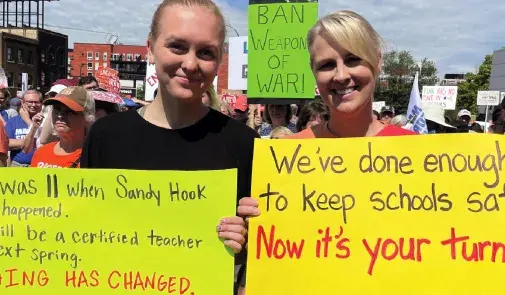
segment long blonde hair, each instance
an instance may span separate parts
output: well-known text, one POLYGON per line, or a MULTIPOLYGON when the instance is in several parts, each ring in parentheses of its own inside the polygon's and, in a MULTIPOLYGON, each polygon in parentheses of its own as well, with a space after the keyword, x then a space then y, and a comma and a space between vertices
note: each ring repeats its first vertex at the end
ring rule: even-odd
MULTIPOLYGON (((344 10, 334 12, 320 19, 309 31, 307 37, 307 43, 310 52, 316 36, 322 33, 327 33, 330 38, 341 46, 346 50, 367 62, 372 69, 374 77, 377 78, 379 74, 382 53, 384 46, 383 40, 366 19, 360 15, 351 11, 344 10)), ((311 54, 311 65, 313 59, 311 54)))

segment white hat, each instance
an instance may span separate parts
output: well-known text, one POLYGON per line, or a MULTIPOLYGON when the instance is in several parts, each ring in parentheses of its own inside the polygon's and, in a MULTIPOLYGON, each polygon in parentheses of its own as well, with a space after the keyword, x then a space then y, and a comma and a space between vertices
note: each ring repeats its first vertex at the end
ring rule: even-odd
POLYGON ((53 86, 52 86, 50 90, 46 93, 46 95, 51 92, 59 93, 64 89, 68 87, 60 84, 58 84, 53 86))
POLYGON ((462 117, 463 116, 467 116, 471 117, 471 112, 465 109, 461 109, 463 110, 460 110, 458 114, 458 118, 462 117))
POLYGON ((449 128, 457 128, 451 125, 450 125, 445 122, 445 111, 441 105, 439 104, 428 103, 423 105, 423 110, 425 118, 425 120, 428 120, 449 128))

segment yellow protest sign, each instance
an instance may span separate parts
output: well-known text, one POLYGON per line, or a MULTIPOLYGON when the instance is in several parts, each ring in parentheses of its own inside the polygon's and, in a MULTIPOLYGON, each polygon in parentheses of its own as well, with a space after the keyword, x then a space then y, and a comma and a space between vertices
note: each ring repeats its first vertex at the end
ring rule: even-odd
POLYGON ((253 196, 258 198, 262 216, 250 220, 248 252, 247 295, 308 294, 500 294, 504 292, 505 256, 505 136, 471 135, 443 135, 337 139, 256 141, 253 171, 253 196))
POLYGON ((151 171, 5 168, 0 171, 0 293, 13 295, 30 294, 156 294, 160 293, 196 295, 215 294, 232 294, 233 286, 234 256, 231 250, 227 249, 217 236, 216 227, 221 218, 236 215, 236 170, 182 172, 174 171, 151 171))

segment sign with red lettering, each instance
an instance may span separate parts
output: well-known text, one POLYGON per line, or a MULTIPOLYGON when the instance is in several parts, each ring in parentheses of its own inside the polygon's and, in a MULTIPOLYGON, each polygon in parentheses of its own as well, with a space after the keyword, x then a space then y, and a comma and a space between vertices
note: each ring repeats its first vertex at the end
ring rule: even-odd
POLYGON ((413 136, 270 141, 256 140, 255 144, 251 195, 257 199, 262 215, 249 221, 247 284, 247 294, 277 295, 334 294, 372 294, 383 295, 424 294, 503 294, 505 289, 502 279, 505 275, 505 228, 502 224, 505 205, 505 136, 499 135, 454 134, 437 136, 413 136))
POLYGON ((446 110, 456 110, 457 94, 458 86, 424 86, 422 90, 422 95, 421 99, 423 103, 428 104, 438 104, 442 106, 446 110))
POLYGON ((118 71, 115 70, 111 68, 108 68, 100 67, 96 73, 96 79, 97 79, 99 83, 99 87, 113 93, 119 94, 120 92, 120 80, 118 76, 118 71))
POLYGON ((26 169, 0 168, 0 294, 19 295, 34 294, 43 295, 66 294, 183 294, 188 295, 223 294, 232 295, 233 286, 234 254, 226 248, 216 232, 216 226, 222 218, 236 215, 236 170, 182 172, 176 171, 93 170, 79 169, 46 169, 32 168, 26 169))

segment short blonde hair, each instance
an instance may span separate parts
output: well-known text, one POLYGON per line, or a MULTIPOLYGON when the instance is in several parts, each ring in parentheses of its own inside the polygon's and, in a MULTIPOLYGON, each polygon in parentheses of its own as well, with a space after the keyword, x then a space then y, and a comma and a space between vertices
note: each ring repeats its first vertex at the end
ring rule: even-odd
MULTIPOLYGON (((374 77, 378 77, 380 70, 382 53, 384 46, 383 40, 366 19, 360 15, 351 11, 344 10, 334 12, 320 19, 309 31, 307 37, 307 43, 310 52, 316 36, 324 32, 328 34, 332 41, 336 42, 346 50, 367 62, 373 70, 374 77)), ((312 52, 311 54, 311 63, 312 61, 312 52)))
POLYGON ((274 138, 274 136, 278 137, 279 138, 285 137, 293 134, 293 132, 288 128, 284 126, 279 126, 272 130, 271 135, 270 133, 270 138, 274 138))

